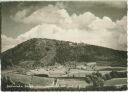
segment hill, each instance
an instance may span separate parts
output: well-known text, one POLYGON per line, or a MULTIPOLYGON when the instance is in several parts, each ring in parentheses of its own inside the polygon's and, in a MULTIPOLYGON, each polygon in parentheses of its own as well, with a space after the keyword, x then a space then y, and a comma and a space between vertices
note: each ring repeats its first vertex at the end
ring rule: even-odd
POLYGON ((28 40, 18 45, 17 46, 6 51, 1 54, 1 59, 2 69, 8 69, 8 68, 17 66, 30 68, 47 66, 52 65, 53 65, 56 63, 58 63, 67 66, 67 65, 71 65, 73 64, 72 62, 78 63, 87 62, 96 62, 100 65, 120 66, 127 66, 127 52, 125 51, 121 51, 115 50, 108 48, 92 45, 81 43, 75 43, 67 41, 62 41, 50 39, 34 38, 29 40, 28 40))

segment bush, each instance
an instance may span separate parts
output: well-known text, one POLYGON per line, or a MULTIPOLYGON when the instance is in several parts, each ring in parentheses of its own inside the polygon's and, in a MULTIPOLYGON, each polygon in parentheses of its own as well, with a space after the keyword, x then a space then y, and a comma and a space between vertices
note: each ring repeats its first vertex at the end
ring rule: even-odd
POLYGON ((102 87, 104 84, 104 79, 102 78, 102 74, 97 71, 96 73, 92 73, 91 75, 87 75, 85 78, 86 82, 88 83, 92 83, 92 86, 95 87, 102 87))
POLYGON ((91 81, 90 77, 85 77, 85 79, 87 83, 91 83, 92 79, 91 81))

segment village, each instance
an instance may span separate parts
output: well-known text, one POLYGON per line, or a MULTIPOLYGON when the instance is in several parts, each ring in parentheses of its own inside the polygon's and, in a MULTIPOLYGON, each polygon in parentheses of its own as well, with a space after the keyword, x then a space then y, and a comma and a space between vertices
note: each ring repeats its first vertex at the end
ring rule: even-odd
POLYGON ((55 64, 54 66, 49 66, 41 68, 36 68, 38 69, 31 70, 26 73, 28 75, 38 75, 36 74, 40 75, 38 74, 42 75, 42 77, 47 75, 49 77, 73 77, 71 76, 76 77, 86 77, 84 76, 78 76, 77 73, 84 72, 90 72, 91 73, 96 71, 97 69, 96 70, 97 67, 96 62, 92 62, 90 63, 78 65, 74 64, 67 66, 66 67, 59 64, 55 64), (76 76, 75 74, 76 72, 76 76))

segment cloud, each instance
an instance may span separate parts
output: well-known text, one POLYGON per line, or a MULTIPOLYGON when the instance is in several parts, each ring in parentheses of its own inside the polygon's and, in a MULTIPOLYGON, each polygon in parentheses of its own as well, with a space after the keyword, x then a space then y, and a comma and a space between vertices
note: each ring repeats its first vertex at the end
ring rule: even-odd
POLYGON ((109 17, 103 17, 103 19, 97 18, 97 19, 93 21, 94 22, 89 25, 93 30, 100 30, 111 29, 115 27, 115 23, 113 22, 112 21, 109 17))
POLYGON ((82 42, 95 45, 102 46, 115 49, 122 50, 126 50, 127 46, 127 39, 126 35, 127 31, 126 26, 126 16, 125 16, 120 20, 115 21, 117 22, 113 22, 109 17, 105 16, 103 18, 99 18, 89 11, 78 15, 74 13, 75 14, 69 15, 69 14, 66 9, 62 8, 64 7, 63 4, 59 4, 59 3, 55 5, 49 5, 35 11, 30 15, 28 16, 26 16, 27 10, 20 11, 16 13, 16 14, 13 18, 18 21, 23 23, 32 24, 30 23, 37 25, 34 27, 25 33, 24 33, 20 35, 15 39, 9 38, 5 36, 2 36, 3 44, 5 45, 2 45, 2 49, 8 49, 9 47, 4 43, 10 42, 8 43, 12 45, 10 47, 14 46, 22 42, 32 38, 45 38, 70 41, 77 42, 82 42))
POLYGON ((28 9, 26 9, 19 11, 14 15, 16 16, 10 16, 14 21, 18 22, 22 22, 22 19, 23 21, 29 11, 29 7, 28 9))
POLYGON ((16 40, 10 37, 5 36, 7 35, 1 35, 2 41, 2 51, 5 51, 10 48, 14 47, 14 46, 18 43, 14 41, 16 40))
POLYGON ((24 10, 19 11, 14 15, 16 16, 11 16, 11 18, 15 21, 26 23, 31 24, 29 23, 34 24, 39 24, 43 22, 46 23, 58 23, 59 20, 57 19, 60 18, 58 19, 62 18, 62 20, 64 16, 61 16, 63 12, 63 8, 65 7, 63 3, 59 2, 61 3, 57 2, 56 5, 50 5, 50 4, 47 6, 43 6, 45 7, 41 6, 43 7, 38 9, 39 10, 33 11, 33 12, 30 16, 26 16, 28 12, 29 13, 31 10, 30 6, 29 8, 22 9, 24 10))

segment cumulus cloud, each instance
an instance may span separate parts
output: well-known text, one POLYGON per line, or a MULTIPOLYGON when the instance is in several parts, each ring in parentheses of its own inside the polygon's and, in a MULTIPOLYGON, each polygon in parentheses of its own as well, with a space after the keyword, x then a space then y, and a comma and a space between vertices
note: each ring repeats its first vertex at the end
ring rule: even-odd
POLYGON ((37 10, 30 15, 29 16, 25 16, 27 12, 27 10, 20 11, 16 13, 16 14, 13 18, 16 22, 17 20, 23 23, 33 24, 33 23, 37 25, 30 30, 25 33, 20 35, 15 39, 9 38, 4 35, 2 38, 3 43, 2 47, 3 51, 5 48, 7 49, 29 39, 34 38, 45 38, 70 41, 77 42, 82 42, 90 44, 102 46, 115 49, 122 50, 126 50, 127 46, 126 31, 127 31, 126 26, 126 16, 125 16, 120 20, 115 21, 117 22, 113 22, 109 17, 105 16, 102 18, 100 18, 96 16, 92 13, 91 12, 87 12, 78 15, 74 13, 75 14, 69 15, 69 13, 62 7, 60 7, 64 4, 58 4, 54 5, 49 5, 37 10), (8 43, 12 45, 10 47, 5 44, 5 43, 10 42, 8 43))
POLYGON ((14 41, 16 40, 10 37, 5 36, 7 35, 1 35, 2 41, 2 51, 4 51, 15 46, 15 45, 18 43, 14 41))

